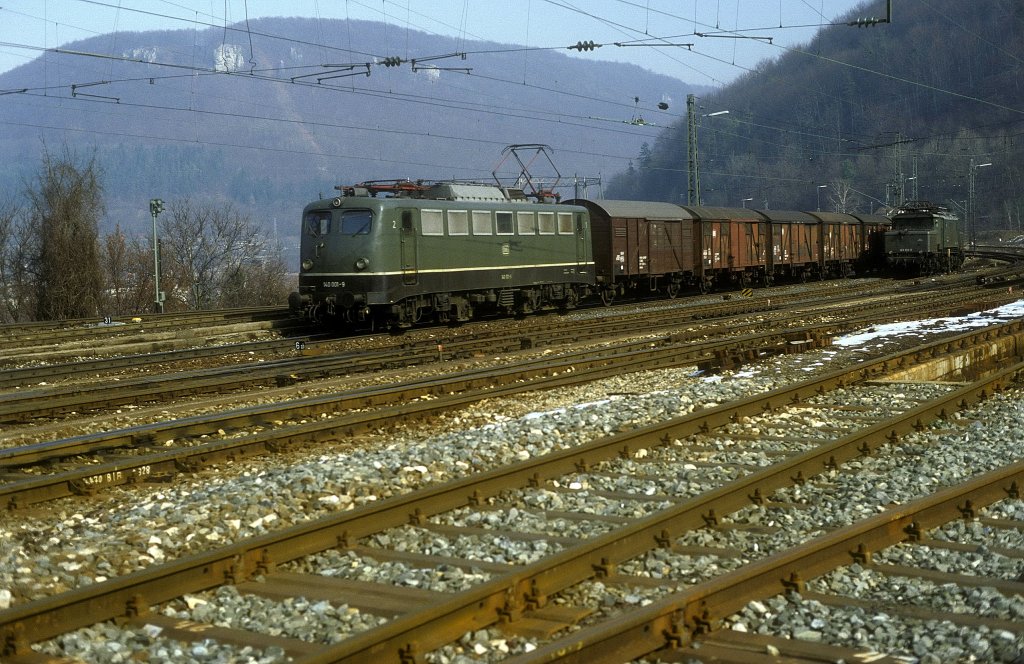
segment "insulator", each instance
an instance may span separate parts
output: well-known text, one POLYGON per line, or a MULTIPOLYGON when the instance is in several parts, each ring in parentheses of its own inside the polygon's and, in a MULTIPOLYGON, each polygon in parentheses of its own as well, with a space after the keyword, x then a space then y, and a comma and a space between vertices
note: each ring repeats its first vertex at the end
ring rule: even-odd
POLYGON ((568 47, 569 50, 574 49, 580 51, 592 51, 601 45, 595 43, 595 42, 591 40, 589 41, 578 41, 576 45, 568 47))

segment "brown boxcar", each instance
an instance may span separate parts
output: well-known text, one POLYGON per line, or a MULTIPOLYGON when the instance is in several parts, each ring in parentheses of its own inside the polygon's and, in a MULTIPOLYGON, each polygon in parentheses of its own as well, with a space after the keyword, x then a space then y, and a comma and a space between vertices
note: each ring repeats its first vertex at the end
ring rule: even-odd
POLYGON ((821 274, 821 226, 820 221, 805 212, 777 210, 758 210, 769 222, 771 234, 771 250, 769 254, 769 273, 774 277, 796 278, 804 279, 821 274))
POLYGON ((808 213, 821 221, 821 269, 824 276, 841 277, 851 274, 860 255, 862 243, 862 223, 855 217, 848 214, 818 211, 808 213))
POLYGON ((885 259, 885 251, 884 246, 885 232, 891 228, 892 224, 890 218, 884 215, 857 213, 853 215, 861 222, 861 232, 857 268, 860 273, 880 271, 884 265, 885 259))
POLYGON ((703 291, 718 283, 737 283, 743 286, 765 278, 768 255, 768 226, 763 216, 753 209, 698 206, 686 206, 687 210, 698 220, 699 233, 695 231, 695 253, 699 258, 698 284, 703 291))
POLYGON ((596 200, 574 199, 565 203, 585 206, 590 211, 597 286, 606 302, 625 291, 646 292, 662 291, 674 298, 682 286, 694 283, 694 247, 692 215, 682 207, 671 203, 616 200, 596 200))

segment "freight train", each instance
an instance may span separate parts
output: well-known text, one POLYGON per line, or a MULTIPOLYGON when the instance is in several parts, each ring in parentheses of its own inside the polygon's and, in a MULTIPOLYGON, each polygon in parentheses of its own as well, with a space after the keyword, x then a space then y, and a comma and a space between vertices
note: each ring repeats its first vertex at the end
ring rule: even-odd
POLYGON ((958 270, 963 264, 964 257, 959 219, 946 208, 926 201, 917 201, 905 204, 896 210, 892 216, 892 227, 884 236, 886 262, 889 268, 898 272, 924 275, 958 270))
POLYGON ((576 199, 557 204, 551 197, 528 197, 519 189, 479 183, 390 181, 338 187, 341 196, 315 201, 304 208, 301 233, 299 289, 288 297, 293 313, 340 327, 401 329, 423 321, 458 322, 489 314, 525 314, 542 310, 571 309, 587 297, 599 297, 607 304, 619 296, 655 293, 674 298, 684 290, 707 292, 713 288, 772 284, 775 280, 843 277, 883 265, 882 238, 890 220, 884 216, 689 206, 652 202, 576 199))

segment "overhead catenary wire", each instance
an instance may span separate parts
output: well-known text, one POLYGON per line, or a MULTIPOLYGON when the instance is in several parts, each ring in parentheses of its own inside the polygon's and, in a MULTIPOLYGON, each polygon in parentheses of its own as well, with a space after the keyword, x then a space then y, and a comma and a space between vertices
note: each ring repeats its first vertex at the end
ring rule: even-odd
MULTIPOLYGON (((107 3, 96 2, 95 0, 90 0, 91 4, 98 4, 108 6, 112 6, 107 3)), ((279 80, 277 77, 268 75, 265 80, 279 80)), ((499 77, 487 77, 492 80, 499 81, 503 80, 499 77)), ((549 4, 559 4, 565 6, 571 6, 564 3, 556 3, 552 2, 549 4)), ((506 81, 506 82, 519 85, 520 83, 514 81, 506 81)), ((386 3, 382 0, 382 10, 383 12, 386 3)), ((834 136, 827 136, 823 135, 822 138, 834 138, 834 136)), ((257 34, 259 33, 247 32, 250 36, 253 34, 257 34)), ((276 36, 276 38, 282 38, 284 37, 276 36)), ((695 17, 695 27, 696 25, 696 15, 695 17)), ((626 4, 635 4, 633 3, 623 3, 626 4)), ((563 48, 562 46, 557 48, 563 48)), ((820 131, 826 131, 825 129, 820 131)), ((400 99, 400 97, 395 97, 400 99)))

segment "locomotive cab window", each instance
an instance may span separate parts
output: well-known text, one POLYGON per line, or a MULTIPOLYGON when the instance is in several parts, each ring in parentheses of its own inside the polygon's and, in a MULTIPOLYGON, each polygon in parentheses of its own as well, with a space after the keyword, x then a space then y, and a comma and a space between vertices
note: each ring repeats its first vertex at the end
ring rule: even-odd
POLYGON ((370 233, 372 217, 372 212, 369 210, 344 210, 341 215, 341 228, 340 232, 345 235, 361 235, 370 233))
POLYGON ((512 212, 499 211, 495 213, 497 230, 497 235, 512 235, 514 231, 513 226, 512 212))
POLYGON ((472 213, 472 227, 474 235, 490 235, 493 233, 491 219, 491 213, 488 211, 473 210, 472 213))
POLYGON ((469 230, 468 211, 464 210, 449 210, 447 214, 448 220, 448 234, 454 236, 463 236, 469 234, 469 230))
POLYGON ((304 225, 308 234, 317 237, 328 234, 331 226, 331 211, 312 211, 307 213, 304 221, 304 225))

